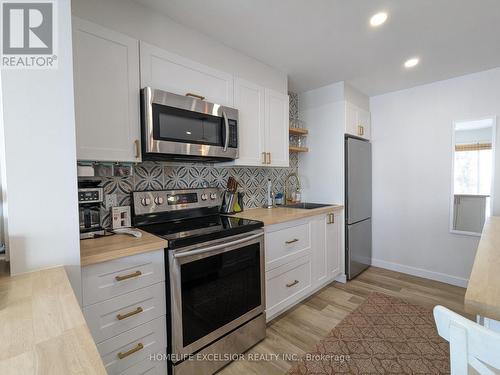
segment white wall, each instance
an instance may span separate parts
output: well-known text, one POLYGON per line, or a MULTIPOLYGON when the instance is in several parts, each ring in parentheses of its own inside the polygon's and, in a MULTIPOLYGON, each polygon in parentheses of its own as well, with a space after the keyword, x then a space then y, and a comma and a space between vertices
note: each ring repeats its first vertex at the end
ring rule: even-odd
POLYGON ((59 265, 67 265, 73 285, 78 290, 80 256, 77 199, 76 157, 71 34, 71 17, 70 0, 61 0, 56 2, 57 6, 58 32, 58 70, 6 70, 2 72, 2 85, 4 120, 5 154, 0 163, 5 169, 5 177, 3 181, 8 193, 8 231, 11 268, 11 273, 16 274, 59 265))
MULTIPOLYGON (((3 105, 2 90, 0 89, 0 244, 5 244, 5 259, 9 261, 9 253, 7 243, 9 238, 5 235, 7 228, 7 223, 5 219, 8 212, 7 209, 6 191, 5 178, 5 167, 4 163, 5 159, 5 143, 4 130, 3 109, 3 105)), ((2 87, 2 70, 0 70, 0 88, 2 87)))
MULTIPOLYGON (((457 284, 465 285, 470 273, 479 238, 449 233, 453 146, 452 141, 453 121, 477 119, 500 114, 500 68, 373 97, 370 101, 373 137, 373 250, 374 264, 457 284)), ((494 194, 494 214, 500 215, 500 149, 497 141, 496 180, 494 194)))
POLYGON ((177 23, 171 19, 129 0, 72 0, 72 11, 74 15, 128 35, 134 38, 145 41, 168 51, 240 77, 283 93, 287 94, 287 75, 257 60, 226 46, 219 42, 193 30, 177 23))
POLYGON ((370 111, 369 102, 369 97, 356 89, 350 85, 346 83, 344 83, 344 96, 347 101, 355 105, 359 108, 363 109, 367 111, 370 111))
POLYGON ((302 180, 303 200, 324 203, 344 204, 345 189, 344 174, 344 140, 346 116, 346 101, 366 110, 369 111, 369 98, 365 95, 344 82, 340 82, 304 92, 299 94, 299 114, 309 132, 306 142, 310 152, 299 154, 300 174, 302 180))
POLYGON ((345 109, 344 82, 333 84, 299 94, 299 114, 309 132, 306 140, 310 152, 299 155, 299 170, 302 183, 303 200, 311 202, 344 204, 344 153, 345 109))

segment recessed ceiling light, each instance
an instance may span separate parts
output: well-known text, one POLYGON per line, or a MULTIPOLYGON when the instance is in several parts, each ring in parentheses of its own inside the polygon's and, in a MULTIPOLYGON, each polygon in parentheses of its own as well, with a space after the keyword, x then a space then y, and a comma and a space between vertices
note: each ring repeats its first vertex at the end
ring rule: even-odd
POLYGON ((404 67, 407 68, 412 68, 416 66, 419 62, 419 58, 414 57, 416 58, 411 58, 409 59, 404 63, 404 67))
POLYGON ((381 25, 387 21, 388 15, 386 12, 379 12, 372 16, 370 20, 370 25, 374 27, 380 26, 381 25))

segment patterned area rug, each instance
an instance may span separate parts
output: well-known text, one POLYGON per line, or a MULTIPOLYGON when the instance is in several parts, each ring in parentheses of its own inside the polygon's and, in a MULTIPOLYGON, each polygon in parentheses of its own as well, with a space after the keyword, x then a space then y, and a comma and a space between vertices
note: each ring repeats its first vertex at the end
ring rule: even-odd
POLYGON ((329 333, 329 335, 319 342, 313 351, 304 355, 300 361, 289 370, 288 375, 359 374, 449 374, 449 347, 447 342, 438 336, 432 312, 426 308, 406 302, 400 299, 373 292, 356 310, 351 313, 329 333))

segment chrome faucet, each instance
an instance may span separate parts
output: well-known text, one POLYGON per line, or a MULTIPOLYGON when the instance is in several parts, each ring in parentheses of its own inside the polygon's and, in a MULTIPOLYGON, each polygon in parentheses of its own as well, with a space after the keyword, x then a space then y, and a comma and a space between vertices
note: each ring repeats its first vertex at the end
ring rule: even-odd
POLYGON ((301 185, 300 180, 297 174, 298 173, 292 172, 286 177, 285 182, 284 190, 285 196, 285 204, 286 204, 290 201, 292 201, 292 197, 290 193, 290 196, 288 190, 289 181, 291 177, 295 177, 297 182, 297 191, 300 191, 301 189, 301 185))

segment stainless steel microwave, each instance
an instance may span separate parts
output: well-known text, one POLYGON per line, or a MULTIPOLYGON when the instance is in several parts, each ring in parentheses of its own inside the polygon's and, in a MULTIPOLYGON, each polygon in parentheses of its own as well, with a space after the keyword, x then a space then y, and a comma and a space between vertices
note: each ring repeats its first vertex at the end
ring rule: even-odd
POLYGON ((197 97, 179 95, 147 87, 141 90, 142 134, 142 154, 144 160, 174 160, 197 161, 225 161, 238 158, 238 110, 209 102, 197 97))

